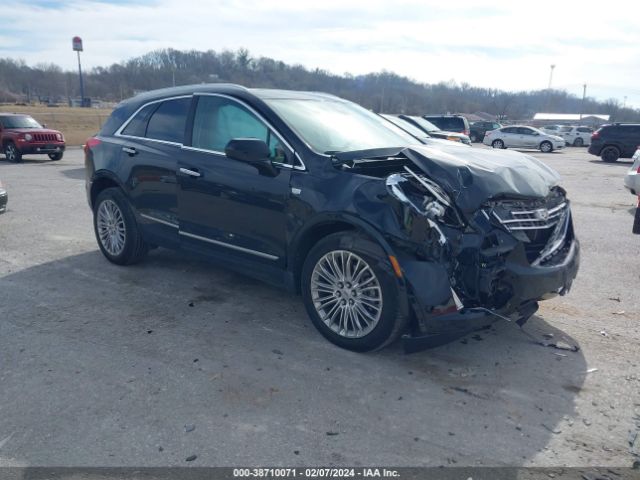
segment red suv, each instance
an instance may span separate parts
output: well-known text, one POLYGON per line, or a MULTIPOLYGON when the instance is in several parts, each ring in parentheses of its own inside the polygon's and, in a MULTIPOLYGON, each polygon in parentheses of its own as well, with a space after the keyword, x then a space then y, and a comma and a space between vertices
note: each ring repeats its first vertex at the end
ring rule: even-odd
POLYGON ((24 154, 47 154, 51 160, 60 160, 63 156, 65 148, 64 138, 61 132, 45 128, 29 115, 5 113, 0 113, 0 140, 3 152, 8 161, 15 162, 20 162, 24 154))

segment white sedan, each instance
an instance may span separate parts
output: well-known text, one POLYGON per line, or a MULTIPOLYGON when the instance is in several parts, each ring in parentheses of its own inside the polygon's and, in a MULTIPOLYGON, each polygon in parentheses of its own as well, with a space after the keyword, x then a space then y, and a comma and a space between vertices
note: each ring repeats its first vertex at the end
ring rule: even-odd
POLYGON ((546 153, 561 149, 565 147, 565 139, 559 136, 551 135, 533 127, 526 126, 514 125, 487 132, 484 138, 483 143, 499 149, 510 148, 537 149, 546 153))

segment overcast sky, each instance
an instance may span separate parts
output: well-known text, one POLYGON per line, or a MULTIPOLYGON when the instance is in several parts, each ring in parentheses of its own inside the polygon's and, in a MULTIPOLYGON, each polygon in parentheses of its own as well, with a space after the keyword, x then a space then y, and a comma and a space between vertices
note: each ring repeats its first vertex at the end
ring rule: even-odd
POLYGON ((587 95, 601 99, 614 98, 640 108, 640 2, 633 0, 564 1, 440 0, 436 1, 368 0, 271 1, 243 0, 115 0, 111 1, 59 0, 3 0, 0 21, 0 57, 22 58, 29 64, 52 61, 67 69, 77 69, 76 58, 71 49, 71 36, 78 35, 84 39, 83 67, 104 66, 160 48, 215 50, 247 48, 253 56, 264 56, 338 73, 362 74, 386 69, 422 82, 456 81, 478 86, 514 90, 547 88, 551 64, 555 64, 553 86, 582 96, 582 83, 587 83, 587 95))

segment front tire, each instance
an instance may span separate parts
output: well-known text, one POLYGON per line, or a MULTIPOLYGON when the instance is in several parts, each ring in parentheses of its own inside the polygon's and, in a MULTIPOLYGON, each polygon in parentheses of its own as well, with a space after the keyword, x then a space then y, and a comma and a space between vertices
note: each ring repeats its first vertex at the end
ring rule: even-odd
POLYGON ((18 163, 22 161, 22 154, 17 148, 13 142, 8 142, 5 146, 4 151, 6 159, 10 162, 14 163, 18 163))
POLYGON ((148 246, 142 237, 141 232, 129 203, 122 191, 117 188, 108 188, 99 193, 94 206, 94 230, 99 247, 103 254, 110 262, 120 265, 128 265, 140 262, 148 252, 148 246))
POLYGON ((613 146, 606 146, 601 152, 601 157, 602 161, 609 163, 616 162, 620 156, 620 151, 617 147, 613 146))
POLYGON ((502 149, 506 148, 505 145, 503 141, 499 139, 495 140, 494 140, 491 145, 492 147, 498 149, 502 149))
POLYGON ((582 147, 584 144, 584 140, 581 138, 576 138, 573 145, 576 147, 582 147))
POLYGON ((58 152, 54 153, 50 153, 48 154, 49 158, 53 161, 57 161, 62 159, 63 157, 63 153, 61 152, 58 152))
POLYGON ((553 150, 553 145, 548 141, 543 141, 540 145, 540 151, 544 153, 551 153, 553 150))
POLYGON ((477 135, 473 133, 471 133, 470 137, 470 141, 473 143, 475 143, 479 141, 477 135))
POLYGON ((401 312, 399 294, 392 267, 384 254, 374 259, 372 251, 358 246, 372 242, 357 234, 341 232, 327 236, 316 244, 309 253, 304 263, 301 282, 303 300, 310 319, 319 332, 332 343, 346 349, 359 352, 364 352, 382 348, 395 340, 405 328, 407 319, 401 312))

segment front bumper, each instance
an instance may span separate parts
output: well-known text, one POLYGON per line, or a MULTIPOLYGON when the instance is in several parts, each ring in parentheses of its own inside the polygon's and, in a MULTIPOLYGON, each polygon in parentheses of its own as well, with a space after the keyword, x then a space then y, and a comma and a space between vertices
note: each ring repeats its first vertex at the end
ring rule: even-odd
POLYGON ((458 337, 488 325, 501 318, 522 324, 536 311, 539 301, 566 294, 570 289, 579 269, 580 245, 574 235, 572 223, 568 212, 565 231, 555 249, 534 259, 528 255, 523 242, 518 240, 510 234, 499 229, 487 229, 484 234, 466 233, 458 237, 458 255, 445 254, 440 262, 419 261, 414 258, 399 259, 406 279, 413 313, 415 317, 410 334, 403 337, 406 351, 414 351, 450 341, 458 337), (496 239, 491 245, 486 245, 489 238, 496 239), (447 267, 448 262, 457 266, 452 269, 447 267))
POLYGON ((8 195, 6 191, 6 190, 0 188, 0 214, 5 212, 6 210, 8 199, 8 195))
POLYGON ((65 143, 23 143, 17 146, 23 155, 34 154, 42 154, 57 153, 61 153, 65 151, 65 143))

